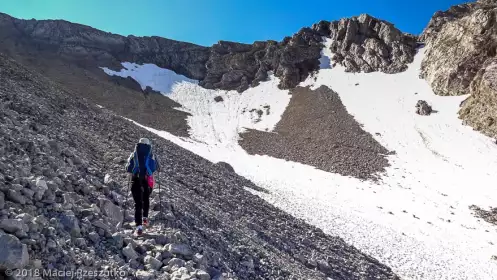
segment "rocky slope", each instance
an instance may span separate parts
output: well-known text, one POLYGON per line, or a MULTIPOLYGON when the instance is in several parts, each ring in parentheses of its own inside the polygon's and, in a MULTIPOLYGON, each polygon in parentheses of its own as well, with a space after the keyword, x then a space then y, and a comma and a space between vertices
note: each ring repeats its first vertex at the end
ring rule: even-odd
POLYGON ((337 93, 325 86, 313 90, 307 87, 298 87, 291 90, 292 97, 288 106, 274 130, 270 132, 265 132, 257 130, 250 130, 241 134, 240 145, 250 154, 267 155, 313 166, 329 172, 364 179, 374 179, 375 175, 384 171, 389 165, 386 155, 390 153, 368 133, 362 129, 361 125, 348 113, 337 93))
MULTIPOLYGON (((0 252, 0 271, 23 267, 51 269, 116 270, 128 279, 323 279, 398 279, 389 268, 345 243, 342 239, 325 235, 322 231, 284 213, 245 189, 260 190, 257 186, 232 172, 223 165, 215 165, 161 138, 154 141, 155 150, 162 162, 163 170, 158 178, 162 188, 163 217, 156 211, 151 215, 155 226, 142 240, 132 240, 129 227, 130 214, 131 204, 126 204, 127 178, 123 171, 123 164, 136 140, 143 136, 154 138, 151 134, 116 116, 109 110, 101 109, 61 88, 55 83, 5 57, 0 55, 0 205, 0 247, 7 249, 0 252)), ((157 188, 153 196, 153 209, 160 210, 157 188)))
POLYGON ((460 117, 469 125, 491 137, 497 137, 497 91, 495 83, 497 62, 495 58, 497 51, 497 28, 495 24, 497 12, 497 1, 481 1, 455 6, 444 12, 436 12, 420 38, 426 43, 426 56, 423 62, 421 75, 430 83, 435 93, 441 95, 456 95, 471 94, 469 98, 463 102, 460 112, 460 117))

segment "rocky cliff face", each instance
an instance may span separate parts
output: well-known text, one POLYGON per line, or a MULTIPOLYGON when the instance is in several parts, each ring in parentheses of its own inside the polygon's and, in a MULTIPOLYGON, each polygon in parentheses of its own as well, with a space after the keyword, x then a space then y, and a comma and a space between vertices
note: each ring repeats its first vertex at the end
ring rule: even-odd
POLYGON ((495 58, 497 51, 497 27, 496 23, 497 7, 497 1, 487 1, 489 0, 455 6, 444 12, 437 12, 428 25, 420 38, 426 42, 426 56, 422 64, 422 75, 431 85, 435 93, 441 95, 455 95, 472 94, 462 105, 460 115, 464 122, 492 137, 497 137, 497 92, 495 86, 495 69, 497 65, 495 58))
POLYGON ((0 50, 10 55, 18 55, 23 56, 35 53, 50 54, 88 69, 104 66, 112 68, 120 68, 120 62, 127 61, 139 63, 154 63, 160 67, 172 70, 189 78, 199 80, 202 86, 209 88, 244 91, 248 87, 266 79, 269 71, 274 71, 275 75, 282 79, 281 88, 293 88, 301 81, 307 77, 308 73, 318 69, 321 46, 321 39, 312 29, 303 29, 292 37, 288 37, 281 42, 270 41, 266 42, 256 42, 252 45, 221 41, 210 48, 158 37, 139 37, 131 36, 125 37, 105 32, 86 26, 58 20, 45 20, 41 21, 16 19, 4 14, 0 14, 0 50))
POLYGON ((86 66, 113 66, 120 67, 119 63, 125 61, 131 61, 139 63, 154 63, 161 67, 170 69, 180 74, 196 79, 202 79, 205 75, 205 63, 209 56, 209 48, 159 37, 139 37, 131 36, 125 37, 105 32, 86 26, 59 20, 20 20, 0 13, 0 39, 2 43, 2 50, 11 53, 20 54, 34 51, 48 53, 55 53, 63 58, 80 63, 86 66))
POLYGON ((415 36, 408 34, 404 34, 390 23, 372 17, 366 14, 364 14, 358 17, 354 17, 331 22, 331 23, 323 21, 313 26, 313 29, 326 36, 330 37, 333 41, 331 50, 334 54, 333 61, 345 67, 346 71, 355 72, 368 72, 379 71, 387 73, 396 73, 404 71, 407 67, 408 63, 412 62, 416 52, 417 40, 415 36))
POLYGON ((10 55, 24 56, 36 53, 46 55, 50 54, 88 69, 104 66, 112 68, 120 68, 120 62, 153 63, 161 67, 200 81, 200 85, 207 88, 244 91, 251 86, 256 86, 260 82, 266 80, 270 71, 281 80, 280 88, 294 88, 312 72, 319 70, 319 60, 323 46, 322 37, 327 36, 335 40, 331 50, 335 53, 335 61, 345 66, 348 71, 359 72, 383 71, 390 74, 403 71, 412 59, 415 52, 415 37, 402 33, 391 24, 365 15, 333 22, 321 22, 310 28, 304 28, 292 36, 286 38, 280 42, 268 41, 245 44, 221 41, 211 47, 205 47, 158 37, 125 37, 105 32, 86 26, 58 20, 45 20, 41 21, 16 19, 4 14, 0 14, 0 50, 10 55))
POLYGON ((211 55, 207 64, 207 74, 204 80, 200 84, 207 88, 237 89, 240 93, 250 86, 256 86, 260 82, 268 79, 268 71, 272 71, 275 75, 281 79, 280 88, 293 88, 308 77, 309 73, 319 69, 319 60, 322 47, 322 37, 312 29, 304 28, 291 37, 287 37, 281 42, 270 41, 264 42, 256 42, 251 45, 228 42, 220 42, 211 48, 211 55))

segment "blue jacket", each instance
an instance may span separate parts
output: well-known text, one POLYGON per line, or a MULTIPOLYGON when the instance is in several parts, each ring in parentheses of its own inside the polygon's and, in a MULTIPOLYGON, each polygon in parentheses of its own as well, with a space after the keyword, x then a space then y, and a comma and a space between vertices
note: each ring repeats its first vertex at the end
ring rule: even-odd
POLYGON ((130 156, 127 163, 126 168, 128 173, 132 173, 134 175, 140 175, 140 177, 144 177, 145 174, 150 176, 155 172, 158 167, 158 162, 152 152, 152 147, 149 145, 141 143, 138 143, 135 148, 134 152, 130 156))

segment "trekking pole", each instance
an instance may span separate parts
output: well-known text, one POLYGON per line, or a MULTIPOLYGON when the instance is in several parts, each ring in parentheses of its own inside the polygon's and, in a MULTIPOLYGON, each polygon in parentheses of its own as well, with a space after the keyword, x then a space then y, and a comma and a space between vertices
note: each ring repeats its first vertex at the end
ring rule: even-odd
POLYGON ((126 198, 125 202, 123 206, 127 206, 128 203, 130 190, 131 186, 131 182, 132 174, 129 175, 128 186, 128 190, 126 194, 126 198))
POLYGON ((161 190, 160 183, 161 179, 160 181, 160 171, 159 169, 158 176, 158 183, 157 181, 158 185, 159 193, 158 192, 159 198, 159 213, 160 211, 159 215, 164 223, 164 219, 162 205, 161 190))

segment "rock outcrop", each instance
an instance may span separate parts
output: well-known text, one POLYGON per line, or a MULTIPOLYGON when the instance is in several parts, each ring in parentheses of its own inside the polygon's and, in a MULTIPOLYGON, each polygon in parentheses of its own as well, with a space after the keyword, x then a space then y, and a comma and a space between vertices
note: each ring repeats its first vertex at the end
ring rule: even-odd
POLYGON ((495 23, 497 12, 497 1, 479 1, 455 6, 444 12, 436 12, 420 38, 426 43, 426 55, 422 63, 422 69, 421 76, 430 83, 435 93, 441 95, 459 95, 472 94, 469 98, 463 102, 460 114, 465 123, 491 137, 497 137, 497 92, 495 86, 495 67, 497 67, 497 61, 494 59, 497 53, 497 27, 495 23))
POLYGON ((343 19, 329 23, 324 21, 314 25, 313 29, 325 36, 327 36, 333 40, 331 50, 334 54, 332 61, 345 67, 346 71, 353 72, 368 72, 379 71, 387 73, 396 73, 401 72, 407 69, 407 64, 413 61, 417 45, 417 38, 412 35, 403 33, 392 24, 372 17, 366 14, 360 15, 362 16, 343 19))
POLYGON ((256 42, 251 45, 222 41, 212 46, 210 58, 207 63, 207 76, 201 81, 200 85, 208 88, 235 89, 240 92, 245 90, 252 86, 257 86, 259 82, 267 80, 269 71, 273 72, 275 76, 281 78, 280 87, 286 89, 295 87, 302 81, 306 79, 310 73, 319 69, 319 60, 322 47, 322 36, 310 28, 304 28, 291 37, 287 37, 281 42, 272 41, 262 42, 256 42))

